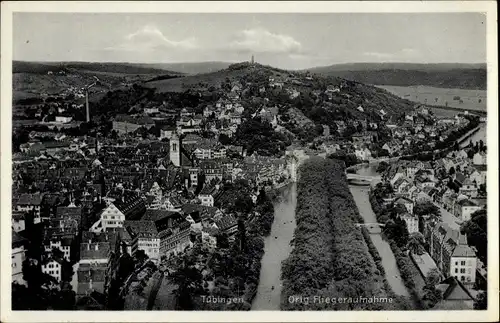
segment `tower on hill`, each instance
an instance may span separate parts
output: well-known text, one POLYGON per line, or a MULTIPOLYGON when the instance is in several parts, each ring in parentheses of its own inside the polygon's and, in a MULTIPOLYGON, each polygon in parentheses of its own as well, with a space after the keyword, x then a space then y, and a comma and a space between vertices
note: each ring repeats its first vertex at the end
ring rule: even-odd
POLYGON ((253 66, 255 62, 254 61, 254 55, 252 55, 251 58, 251 63, 253 66))

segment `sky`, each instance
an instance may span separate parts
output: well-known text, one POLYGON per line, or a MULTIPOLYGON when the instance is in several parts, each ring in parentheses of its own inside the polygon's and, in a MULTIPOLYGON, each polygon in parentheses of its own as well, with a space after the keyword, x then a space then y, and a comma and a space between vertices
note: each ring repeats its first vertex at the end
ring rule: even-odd
POLYGON ((345 63, 368 62, 440 63, 486 63, 486 16, 479 13, 330 13, 309 14, 299 13, 288 14, 214 13, 161 13, 157 14, 139 13, 126 14, 116 13, 15 13, 13 23, 13 59, 28 61, 76 61, 99 62, 166 63, 216 61, 233 62, 248 61, 253 54, 257 62, 285 69, 296 69, 345 63))

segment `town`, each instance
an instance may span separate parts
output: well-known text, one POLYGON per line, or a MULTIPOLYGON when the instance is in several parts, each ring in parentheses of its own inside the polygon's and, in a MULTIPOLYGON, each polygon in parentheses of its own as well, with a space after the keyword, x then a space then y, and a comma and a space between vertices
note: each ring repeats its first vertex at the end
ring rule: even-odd
MULTIPOLYGON (((347 168, 347 177, 366 165, 378 164, 381 183, 372 185, 371 199, 378 221, 386 226, 384 232, 389 238, 403 219, 407 239, 397 247, 406 246, 411 238, 427 249, 409 254, 424 278, 434 269, 439 270, 445 297, 458 294, 469 306, 486 284, 486 251, 485 230, 486 182, 486 145, 484 141, 469 142, 468 138, 484 127, 485 115, 467 111, 457 113, 453 117, 436 115, 432 108, 391 97, 382 90, 371 88, 365 97, 359 95, 360 85, 351 81, 324 78, 310 73, 293 73, 257 64, 253 56, 250 61, 229 66, 239 77, 222 79, 218 84, 198 84, 179 93, 160 93, 138 84, 102 92, 101 100, 89 102, 90 86, 68 89, 56 95, 45 95, 14 107, 13 133, 12 246, 13 309, 150 310, 196 309, 200 310, 249 309, 257 291, 264 238, 269 234, 273 220, 273 203, 281 189, 300 180, 300 164, 310 156, 341 160, 347 168), (243 298, 243 302, 203 304, 205 297, 243 298)), ((52 78, 60 74, 55 70, 48 73, 52 78)), ((95 86, 104 84, 96 77, 95 86)))

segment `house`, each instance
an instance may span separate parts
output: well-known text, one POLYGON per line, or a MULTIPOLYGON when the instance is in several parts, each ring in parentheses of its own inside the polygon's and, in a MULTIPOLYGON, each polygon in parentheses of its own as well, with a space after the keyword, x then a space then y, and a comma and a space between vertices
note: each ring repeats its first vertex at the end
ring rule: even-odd
POLYGON ((487 172, 487 166, 485 165, 475 165, 473 166, 474 170, 470 175, 470 178, 471 180, 476 182, 478 184, 476 185, 486 184, 487 172))
POLYGON ((411 179, 413 179, 418 170, 421 169, 421 163, 417 161, 412 161, 407 165, 406 170, 406 176, 411 179))
POLYGON ((144 113, 147 114, 152 114, 159 113, 159 108, 157 107, 148 107, 144 108, 144 113))
POLYGON ((70 116, 56 116, 55 118, 55 122, 58 123, 67 123, 71 122, 73 118, 70 116))
POLYGON ((413 201, 408 198, 404 197, 398 197, 394 202, 395 205, 403 205, 410 214, 413 214, 413 209, 414 205, 413 201))
POLYGON ((219 181, 222 181, 224 173, 224 170, 221 164, 214 160, 202 160, 199 165, 200 168, 205 175, 205 183, 209 183, 213 180, 215 179, 219 181))
POLYGON ((220 230, 220 232, 226 233, 230 238, 237 232, 237 222, 233 215, 227 215, 220 219, 215 221, 214 225, 213 223, 213 228, 220 230))
POLYGON ((92 226, 91 231, 95 232, 99 232, 122 227, 125 220, 139 220, 146 210, 146 206, 143 199, 138 196, 134 196, 128 198, 123 201, 116 201, 109 204, 102 212, 98 221, 92 226))
POLYGON ((47 274, 53 277, 58 283, 61 281, 62 269, 62 264, 61 260, 54 258, 50 257, 43 260, 42 259, 41 268, 42 273, 47 274))
POLYGON ((472 158, 474 166, 475 165, 487 165, 487 154, 483 152, 476 152, 478 153, 474 154, 473 158, 472 158))
POLYGON ((16 282, 24 285, 26 284, 23 278, 23 270, 22 272, 23 263, 25 260, 26 247, 29 241, 23 237, 18 233, 16 231, 12 231, 12 241, 11 245, 12 255, 11 253, 12 262, 11 266, 12 270, 12 282, 16 282))
POLYGON ((142 219, 144 221, 154 221, 158 233, 158 237, 160 240, 160 256, 168 256, 171 254, 178 254, 184 252, 185 249, 191 245, 190 239, 189 238, 191 225, 180 213, 163 210, 147 210, 146 213, 142 219))
POLYGON ((459 193, 465 195, 469 197, 477 197, 478 193, 478 189, 474 182, 469 178, 466 178, 459 189, 459 193))
POLYGON ((436 285, 436 289, 442 293, 442 299, 434 306, 433 310, 440 310, 444 311, 457 310, 473 310, 474 298, 468 290, 456 277, 451 276, 436 285))
POLYGON ((132 255, 135 256, 136 252, 140 250, 143 250, 150 260, 154 262, 154 263, 158 263, 160 259, 160 241, 157 229, 154 221, 133 220, 131 221, 125 221, 124 227, 132 238, 132 255))
POLYGON ((170 196, 165 199, 163 205, 160 206, 160 209, 164 209, 164 210, 176 212, 180 211, 183 204, 180 199, 174 196, 170 196))
POLYGON ((165 138, 167 139, 171 139, 174 134, 177 130, 177 128, 173 126, 165 126, 161 128, 160 133, 160 140, 165 138))
POLYGON ((43 243, 45 252, 49 254, 51 253, 53 249, 57 249, 61 251, 63 256, 64 260, 69 261, 71 260, 71 250, 73 243, 73 238, 65 236, 57 236, 53 235, 55 236, 50 237, 43 243))
POLYGON ((470 200, 466 199, 461 199, 463 200, 457 201, 454 205, 454 215, 462 221, 468 221, 471 217, 472 214, 477 211, 482 209, 483 208, 470 200))
POLYGON ((366 147, 363 148, 357 149, 356 148, 355 153, 356 157, 361 160, 364 161, 368 160, 372 158, 372 154, 370 150, 366 147))
POLYGON ((426 241, 429 245, 430 254, 436 263, 441 272, 456 278, 461 282, 468 285, 474 284, 475 280, 477 258, 475 252, 467 244, 466 237, 457 230, 452 229, 445 223, 437 223, 426 222, 424 229, 424 236, 426 241))
POLYGON ((206 206, 210 206, 213 207, 214 205, 215 197, 218 192, 219 188, 219 184, 217 184, 213 186, 211 185, 206 185, 200 192, 198 196, 199 200, 200 200, 202 205, 206 206))
POLYGON ((373 142, 374 140, 374 134, 371 132, 365 132, 363 133, 356 133, 352 135, 352 137, 353 143, 358 144, 369 144, 373 142))
POLYGON ((15 232, 19 232, 24 231, 26 227, 25 218, 25 212, 19 211, 12 211, 12 228, 15 232))
POLYGON ((403 213, 405 214, 400 215, 400 218, 404 220, 407 226, 408 232, 410 234, 414 233, 415 232, 419 232, 418 221, 418 217, 412 214, 408 213, 403 213))
POLYGON ((108 270, 107 264, 97 263, 81 263, 78 268, 77 273, 78 286, 77 288, 76 295, 81 296, 90 295, 96 292, 104 295, 105 289, 105 284, 107 280, 107 276, 106 274, 108 270))
POLYGON ((33 212, 33 223, 36 224, 41 222, 40 211, 43 198, 43 194, 22 194, 19 198, 16 204, 16 210, 23 212, 33 212))

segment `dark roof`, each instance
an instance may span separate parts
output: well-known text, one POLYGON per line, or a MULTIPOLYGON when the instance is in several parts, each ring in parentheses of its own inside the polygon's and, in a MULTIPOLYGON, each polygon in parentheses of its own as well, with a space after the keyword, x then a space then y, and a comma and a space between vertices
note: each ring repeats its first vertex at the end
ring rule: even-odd
POLYGON ((103 259, 108 258, 109 255, 111 251, 110 243, 108 242, 100 242, 94 243, 82 242, 80 245, 80 258, 83 259, 103 259))
POLYGON ((463 183, 464 182, 466 178, 464 174, 460 173, 458 173, 457 172, 455 181, 459 183, 463 183))
POLYGON ((39 194, 22 194, 19 198, 17 202, 17 205, 38 205, 38 207, 41 203, 43 198, 43 195, 39 194))
POLYGON ((473 166, 476 170, 480 172, 483 172, 487 171, 487 165, 473 165, 473 166))
POLYGON ((65 207, 59 206, 61 207, 57 207, 57 209, 56 213, 58 218, 70 218, 75 219, 79 221, 81 221, 82 212, 82 208, 80 207, 65 207))
POLYGON ((12 213, 12 219, 16 221, 24 220, 25 218, 25 212, 21 211, 17 211, 13 210, 12 213))
POLYGON ((125 220, 136 220, 141 218, 144 214, 146 210, 146 206, 143 199, 137 196, 126 199, 126 200, 122 202, 114 202, 115 206, 125 215, 125 220))
MULTIPOLYGON (((436 286, 439 291, 440 289, 443 293, 443 300, 453 300, 450 298, 452 293, 456 288, 460 288, 462 292, 462 296, 460 300, 473 300, 474 298, 470 293, 459 280, 452 276, 449 277, 441 282, 436 286)), ((457 299, 452 299, 455 300, 459 300, 457 299)))
POLYGON ((176 214, 180 214, 178 212, 163 210, 151 209, 147 209, 145 213, 141 219, 143 221, 155 221, 155 222, 169 217, 176 214))
POLYGON ((124 227, 130 228, 131 231, 140 238, 156 238, 158 234, 154 221, 149 221, 141 220, 139 221, 125 221, 124 223, 124 227))
POLYGON ((19 247, 23 245, 29 241, 23 237, 18 233, 13 230, 12 231, 12 248, 19 247))
POLYGON ((237 225, 237 223, 235 219, 232 215, 228 215, 219 220, 215 221, 215 223, 219 229, 223 231, 237 225))

